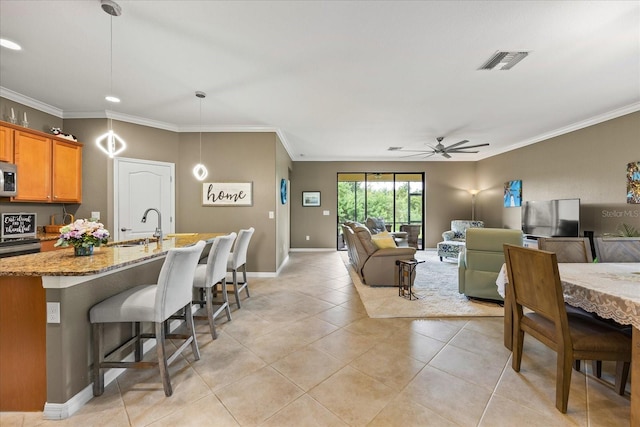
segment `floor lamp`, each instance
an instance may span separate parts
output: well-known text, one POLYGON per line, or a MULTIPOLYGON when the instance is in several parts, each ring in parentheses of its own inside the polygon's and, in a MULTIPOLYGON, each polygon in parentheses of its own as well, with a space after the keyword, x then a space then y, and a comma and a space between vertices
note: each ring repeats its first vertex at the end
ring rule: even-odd
POLYGON ((475 221, 475 206, 476 196, 479 192, 479 190, 471 189, 473 190, 468 190, 471 195, 472 199, 472 221, 475 221))

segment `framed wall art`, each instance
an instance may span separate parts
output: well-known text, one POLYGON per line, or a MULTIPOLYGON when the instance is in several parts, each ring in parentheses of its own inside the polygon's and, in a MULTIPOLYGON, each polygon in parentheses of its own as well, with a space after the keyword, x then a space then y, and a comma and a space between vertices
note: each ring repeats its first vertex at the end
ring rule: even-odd
POLYGON ((317 207, 321 205, 321 195, 320 191, 302 191, 302 206, 309 207, 317 207))
POLYGON ((638 162, 632 162, 627 165, 627 204, 640 204, 640 161, 638 162))
POLYGON ((202 206, 252 206, 252 182, 220 182, 216 183, 202 183, 202 206))
POLYGON ((505 182, 504 189, 504 207, 520 207, 522 200, 522 180, 514 180, 512 181, 505 182))

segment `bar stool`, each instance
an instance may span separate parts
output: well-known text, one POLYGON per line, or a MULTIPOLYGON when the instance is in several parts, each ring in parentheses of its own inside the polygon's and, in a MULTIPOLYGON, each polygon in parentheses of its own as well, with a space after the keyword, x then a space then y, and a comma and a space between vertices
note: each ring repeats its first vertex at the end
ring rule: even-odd
POLYGON ((195 316, 196 319, 208 319, 210 332, 213 339, 217 339, 217 333, 215 327, 215 318, 225 309, 229 322, 231 319, 231 314, 226 286, 226 273, 227 262, 233 244, 236 238, 236 233, 233 232, 226 236, 220 236, 215 238, 212 244, 208 255, 206 264, 198 264, 195 270, 193 281, 193 287, 204 292, 204 300, 193 300, 194 304, 206 305, 207 316, 195 316), (214 312, 212 297, 212 289, 217 283, 221 283, 223 302, 214 312))
POLYGON ((195 335, 191 306, 193 277, 199 256, 206 244, 201 240, 197 244, 183 248, 174 248, 169 250, 160 271, 157 284, 140 285, 117 294, 93 306, 89 313, 93 336, 93 396, 101 396, 104 390, 104 368, 148 368, 158 366, 162 379, 165 396, 172 396, 172 388, 169 376, 168 367, 190 344, 195 360, 199 360, 200 356, 195 335), (135 325, 135 335, 121 346, 116 350, 135 344, 135 362, 106 361, 104 351, 104 324, 131 322, 135 325), (169 334, 164 323, 176 312, 183 312, 188 334, 169 334), (142 339, 156 338, 157 362, 142 362, 142 339), (183 343, 167 358, 165 343, 165 339, 182 339, 183 343), (150 322, 155 324, 155 333, 140 333, 140 322, 150 322))
POLYGON ((239 291, 245 290, 248 298, 249 296, 250 298, 246 273, 246 261, 248 246, 255 229, 252 227, 248 229, 240 229, 236 243, 232 253, 230 254, 227 266, 228 270, 232 271, 233 283, 235 298, 238 309, 241 309, 239 291), (240 288, 237 278, 237 273, 239 268, 242 268, 243 280, 240 284, 240 288))

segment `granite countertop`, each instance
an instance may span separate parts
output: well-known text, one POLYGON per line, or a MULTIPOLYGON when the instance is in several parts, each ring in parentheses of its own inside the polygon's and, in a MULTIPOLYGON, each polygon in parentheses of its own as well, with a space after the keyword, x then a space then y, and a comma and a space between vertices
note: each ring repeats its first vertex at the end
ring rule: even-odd
POLYGON ((155 258, 164 256, 169 249, 189 246, 200 240, 207 240, 226 233, 177 233, 167 235, 159 248, 157 242, 151 242, 146 250, 144 245, 126 246, 117 246, 124 242, 111 243, 94 248, 94 255, 75 257, 73 247, 58 250, 18 256, 0 259, 0 276, 82 276, 102 273, 155 258))

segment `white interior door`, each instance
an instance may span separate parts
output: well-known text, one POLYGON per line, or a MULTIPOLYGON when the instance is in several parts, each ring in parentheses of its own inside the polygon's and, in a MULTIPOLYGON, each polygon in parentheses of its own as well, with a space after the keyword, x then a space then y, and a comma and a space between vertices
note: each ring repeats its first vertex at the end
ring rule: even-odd
POLYGON ((161 213, 161 227, 164 235, 175 232, 175 181, 174 177, 175 165, 171 163, 124 158, 115 158, 114 163, 114 241, 128 240, 152 236, 158 224, 158 216, 155 211, 148 212, 146 224, 141 222, 144 212, 149 208, 158 209, 161 213))

